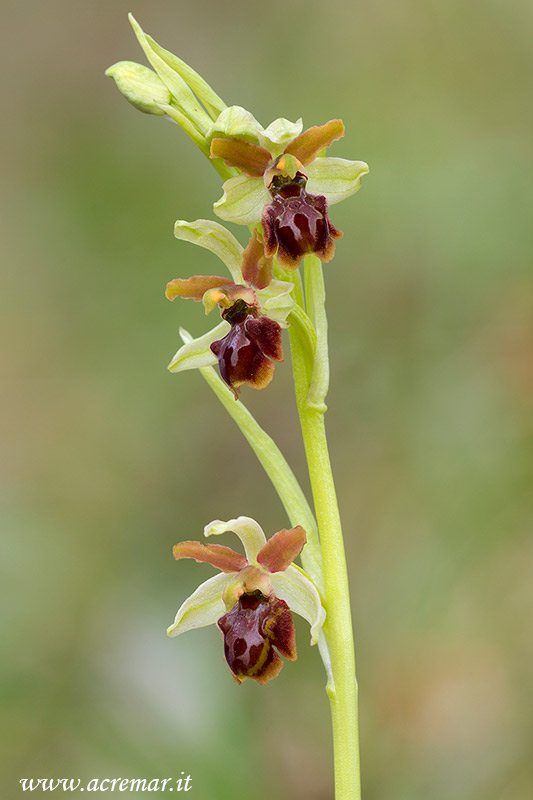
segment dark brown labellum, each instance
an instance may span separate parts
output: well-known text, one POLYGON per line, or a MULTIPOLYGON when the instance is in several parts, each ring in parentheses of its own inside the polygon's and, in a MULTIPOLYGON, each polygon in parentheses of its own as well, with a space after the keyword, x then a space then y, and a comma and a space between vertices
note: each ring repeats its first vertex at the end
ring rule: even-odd
POLYGON ((277 176, 272 180, 271 190, 272 201, 264 207, 262 222, 265 239, 265 256, 270 257, 277 253, 277 258, 280 265, 289 270, 297 269, 303 257, 308 254, 314 253, 324 262, 330 261, 334 257, 335 245, 333 239, 342 238, 342 232, 336 229, 329 219, 327 201, 323 195, 312 195, 305 191, 306 179, 297 172, 296 179, 288 180, 281 176, 277 176))
POLYGON ((240 683, 247 678, 251 678, 263 684, 278 676, 283 664, 277 650, 288 659, 296 660, 296 652, 294 627, 290 610, 286 602, 273 596, 267 598, 259 590, 243 594, 233 608, 218 621, 218 625, 224 636, 224 654, 235 680, 240 683))

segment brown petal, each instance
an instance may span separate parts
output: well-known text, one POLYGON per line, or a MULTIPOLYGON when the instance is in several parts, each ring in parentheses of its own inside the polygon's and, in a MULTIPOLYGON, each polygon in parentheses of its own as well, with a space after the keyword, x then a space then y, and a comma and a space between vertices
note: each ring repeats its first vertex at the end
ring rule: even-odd
POLYGON ((298 136, 286 147, 284 152, 294 155, 303 165, 307 165, 314 161, 320 151, 326 147, 330 146, 333 142, 343 137, 345 132, 344 125, 340 119, 335 119, 328 122, 321 126, 315 126, 308 129, 298 136))
POLYGON ((266 287, 271 283, 273 274, 273 263, 272 258, 265 257, 264 244, 258 234, 255 228, 248 244, 243 253, 242 270, 243 279, 259 290, 266 287))
POLYGON ((301 552, 307 540, 305 531, 300 525, 290 529, 283 529, 273 535, 261 549, 258 554, 257 561, 270 572, 277 572, 286 570, 289 566, 301 552))
POLYGON ((266 149, 239 139, 228 139, 216 138, 211 141, 210 158, 222 158, 227 165, 235 167, 245 174, 251 177, 262 177, 267 167, 272 160, 272 156, 266 149))
POLYGON ((177 297, 193 299, 196 301, 201 301, 204 294, 207 290, 228 285, 234 283, 230 279, 218 276, 192 276, 191 278, 185 279, 175 279, 167 283, 166 292, 166 298, 172 301, 177 297))
POLYGON ((179 543, 174 546, 173 551, 174 559, 179 560, 186 558, 191 558, 200 563, 208 563, 225 573, 238 572, 245 567, 248 563, 244 555, 238 553, 226 546, 214 544, 205 545, 195 541, 185 541, 179 543))

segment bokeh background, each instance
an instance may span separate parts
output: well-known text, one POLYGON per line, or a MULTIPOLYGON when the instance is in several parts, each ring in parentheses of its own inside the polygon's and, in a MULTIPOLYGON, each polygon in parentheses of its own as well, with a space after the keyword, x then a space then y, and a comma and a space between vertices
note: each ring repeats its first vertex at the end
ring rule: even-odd
MULTIPOLYGON (((172 238, 173 221, 208 216, 220 192, 220 179, 178 127, 134 111, 102 73, 118 59, 144 60, 126 19, 130 9, 156 39, 198 68, 227 102, 245 105, 266 125, 277 116, 303 117, 306 126, 341 116, 348 133, 331 153, 368 161, 372 170, 359 194, 333 209, 333 222, 346 233, 327 272, 332 370, 328 428, 346 534, 360 683, 363 774, 365 800, 526 800, 532 796, 531 723, 533 304, 531 211, 532 47, 533 6, 526 0, 412 0, 234 3, 119 0, 2 1, 2 316, 2 587, 8 592, 3 604, 4 798, 19 798, 21 777, 177 777, 189 773, 197 800, 243 797, 332 800, 332 767, 328 708, 319 654, 307 646, 308 629, 298 622, 299 660, 266 689, 251 683, 235 686, 223 662, 220 636, 213 627, 170 641, 164 631, 184 597, 212 572, 207 566, 172 561, 171 546, 181 538, 197 538, 212 518, 251 514, 270 534, 287 524, 282 507, 235 427, 197 373, 170 375, 164 368, 177 346, 180 323, 198 335, 207 324, 196 304, 166 302, 163 287, 170 278, 219 270, 214 256, 172 238)), ((269 391, 242 395, 308 485, 291 389, 289 364, 282 364, 269 391)))

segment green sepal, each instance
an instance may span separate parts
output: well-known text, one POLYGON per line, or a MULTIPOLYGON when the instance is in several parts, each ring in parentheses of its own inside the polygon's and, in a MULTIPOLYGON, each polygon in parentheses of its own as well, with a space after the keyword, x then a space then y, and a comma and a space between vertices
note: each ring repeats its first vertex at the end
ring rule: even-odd
POLYGON ((217 363, 217 358, 210 349, 210 344, 224 337, 229 332, 231 325, 223 320, 220 324, 202 336, 194 339, 187 332, 180 328, 180 335, 185 343, 175 354, 168 366, 169 371, 175 373, 191 369, 200 368, 213 365, 217 363))
POLYGON ((264 185, 262 178, 252 178, 243 174, 225 181, 223 185, 223 195, 213 206, 215 213, 223 220, 245 225, 255 225, 261 221, 264 206, 270 201, 270 196, 264 185))
POLYGON ((206 138, 209 143, 215 138, 233 139, 234 138, 243 140, 250 143, 259 144, 259 136, 263 129, 260 124, 251 113, 242 107, 234 105, 226 108, 221 112, 207 133, 206 138))
POLYGON ((362 177, 369 172, 369 167, 365 162, 349 160, 333 157, 318 158, 306 167, 308 178, 306 190, 311 194, 324 195, 330 204, 334 204, 347 198, 357 192, 361 185, 362 177))
POLYGON ((243 248, 236 238, 225 227, 214 221, 203 219, 198 219, 192 222, 177 220, 174 227, 174 234, 176 238, 193 243, 207 249, 219 257, 228 269, 235 283, 242 283, 241 266, 243 248))
POLYGON ((297 566, 291 565, 285 571, 272 573, 269 577, 275 596, 286 602, 292 611, 305 618, 311 626, 311 645, 316 644, 326 617, 326 613, 319 593, 315 585, 307 575, 297 566))
POLYGON ((294 123, 284 118, 278 118, 271 123, 266 129, 263 129, 260 135, 260 144, 271 152, 274 158, 281 154, 287 145, 302 132, 303 127, 303 123, 301 118, 294 123))
POLYGON ((294 299, 291 294, 295 284, 275 279, 264 289, 256 290, 256 295, 261 308, 265 315, 279 324, 283 327, 288 327, 287 318, 294 306, 294 299))
POLYGON ((174 637, 187 631, 216 623, 226 610, 222 597, 223 591, 226 586, 233 578, 233 574, 220 573, 202 583, 183 603, 178 610, 174 622, 167 629, 167 636, 174 637))
POLYGON ((262 528, 256 521, 249 517, 243 516, 227 521, 215 520, 204 527, 204 536, 208 537, 212 535, 220 535, 227 532, 233 532, 239 537, 243 545, 249 564, 257 565, 257 555, 261 549, 266 543, 266 537, 262 528))

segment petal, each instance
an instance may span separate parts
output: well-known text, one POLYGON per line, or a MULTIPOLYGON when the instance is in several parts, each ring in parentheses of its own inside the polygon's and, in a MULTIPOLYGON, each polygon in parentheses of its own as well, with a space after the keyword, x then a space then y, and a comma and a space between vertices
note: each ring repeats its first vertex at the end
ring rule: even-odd
POLYGON ((248 562, 251 564, 256 564, 256 558, 258 553, 266 542, 266 537, 262 529, 256 521, 251 518, 245 516, 241 516, 235 519, 232 519, 226 522, 220 520, 216 520, 210 523, 204 528, 204 536, 218 535, 228 532, 233 532, 240 538, 244 548, 248 562))
POLYGON ((320 596, 314 584, 302 571, 291 565, 283 572, 276 572, 269 577, 275 594, 278 598, 285 600, 291 609, 307 620, 311 627, 311 644, 317 643, 320 630, 324 622, 326 614, 321 602, 320 596))
POLYGON ((180 560, 186 558, 191 558, 200 563, 208 563, 225 573, 233 573, 238 572, 246 566, 247 562, 243 555, 234 551, 230 548, 222 545, 213 544, 205 545, 195 541, 185 541, 177 543, 173 548, 173 555, 176 560, 180 560))
POLYGON ((260 222, 263 209, 270 199, 268 192, 265 187, 262 179, 252 178, 246 175, 240 175, 226 181, 223 185, 224 194, 213 206, 215 213, 222 219, 239 224, 254 225, 260 222))
POLYGON ((335 141, 343 137, 345 132, 344 125, 340 119, 335 119, 328 122, 321 126, 314 126, 308 129, 298 136, 286 147, 284 152, 292 154, 298 158, 304 166, 309 164, 315 160, 319 152, 330 145, 335 141))
POLYGON ((289 529, 282 529, 272 536, 258 554, 257 559, 258 563, 272 573, 286 570, 289 566, 301 552, 307 541, 305 530, 300 526, 289 529))
POLYGON ((176 353, 168 366, 169 371, 176 372, 208 366, 216 364, 217 360, 210 348, 211 344, 226 335, 230 329, 229 323, 223 321, 209 332, 200 337, 187 341, 176 353))
POLYGON ((226 228, 214 221, 203 219, 198 219, 192 222, 181 220, 175 221, 174 234, 176 238, 196 244, 209 250, 219 257, 229 270, 235 283, 241 282, 242 278, 240 269, 243 250, 242 246, 234 236, 226 228))
POLYGON ((230 139, 216 138, 211 141, 210 154, 210 158, 222 158, 226 165, 234 167, 250 177, 262 177, 268 165, 273 160, 270 152, 263 148, 246 141, 238 139, 230 139))
POLYGON ((186 631, 216 623, 219 618, 225 613, 225 606, 221 595, 226 584, 232 580, 233 576, 228 574, 220 573, 204 582, 186 599, 177 612, 174 622, 167 630, 168 637, 174 637, 186 631))
POLYGON ((187 279, 175 279, 167 283, 165 295, 171 301, 177 297, 181 297, 187 299, 193 299, 196 301, 201 301, 206 291, 233 283, 230 279, 225 278, 218 276, 193 276, 187 279))
POLYGON ((339 158, 324 157, 316 159, 307 169, 308 175, 307 191, 312 194, 324 195, 330 205, 343 200, 357 192, 360 187, 362 177, 369 172, 369 167, 365 162, 348 160, 339 158))
POLYGON ((244 280, 256 288, 260 289, 265 288, 271 283, 273 272, 273 263, 272 259, 265 256, 264 249, 264 244, 255 227, 248 245, 243 252, 242 269, 242 275, 244 280))

